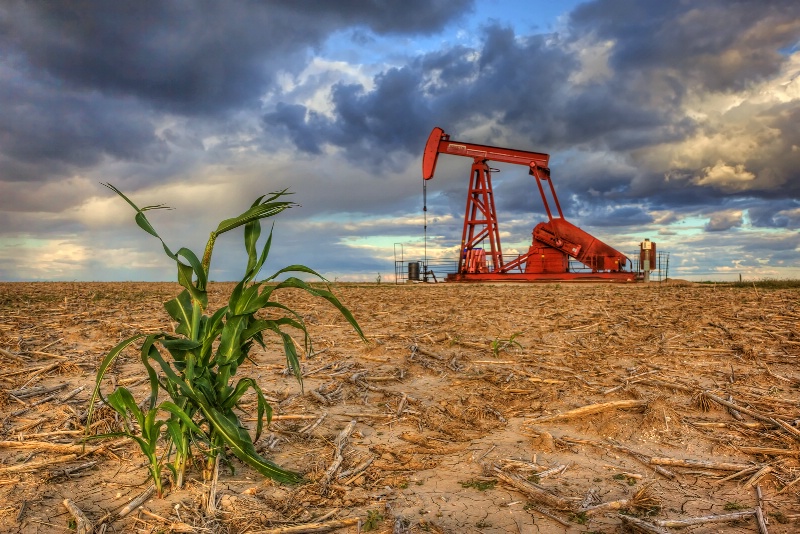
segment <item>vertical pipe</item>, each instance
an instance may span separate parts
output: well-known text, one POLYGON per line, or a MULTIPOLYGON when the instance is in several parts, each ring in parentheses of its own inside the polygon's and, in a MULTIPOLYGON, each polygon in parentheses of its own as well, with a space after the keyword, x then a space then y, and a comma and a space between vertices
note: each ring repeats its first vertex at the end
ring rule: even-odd
POLYGON ((427 190, 427 181, 423 179, 423 202, 424 224, 424 269, 427 270, 427 207, 427 198, 426 194, 427 190))

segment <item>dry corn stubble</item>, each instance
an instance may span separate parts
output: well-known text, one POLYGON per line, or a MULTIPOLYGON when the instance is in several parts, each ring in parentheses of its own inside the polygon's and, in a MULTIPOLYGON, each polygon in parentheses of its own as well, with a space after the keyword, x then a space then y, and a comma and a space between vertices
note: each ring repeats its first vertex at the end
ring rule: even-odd
MULTIPOLYGON (((306 395, 300 395, 280 366, 282 347, 275 342, 253 352, 253 361, 243 364, 275 403, 276 414, 311 418, 275 421, 257 444, 278 442, 269 452, 280 465, 322 476, 334 461, 336 437, 351 419, 358 420, 326 496, 312 483, 287 493, 273 484, 258 481, 251 470, 235 461, 236 473, 221 469, 218 507, 223 513, 208 527, 260 531, 298 524, 341 520, 377 510, 386 518, 380 528, 388 532, 397 521, 413 532, 503 532, 537 526, 544 531, 564 528, 536 507, 584 531, 612 529, 623 522, 612 512, 589 514, 583 526, 500 482, 484 492, 458 483, 487 475, 486 466, 536 465, 539 471, 566 464, 567 469, 537 482, 548 491, 579 503, 594 489, 604 503, 630 501, 646 485, 661 510, 640 520, 650 522, 727 514, 732 503, 750 511, 758 502, 756 487, 761 487, 770 533, 796 532, 800 489, 799 441, 770 418, 793 426, 799 404, 797 361, 800 356, 800 292, 796 289, 771 290, 702 285, 664 286, 411 286, 338 284, 333 289, 358 319, 374 345, 366 352, 343 319, 298 291, 287 292, 280 300, 303 313, 321 354, 300 364, 305 372, 330 366, 305 378, 306 395), (611 401, 648 400, 644 409, 616 409, 565 420, 528 424, 537 418, 611 401), (686 463, 687 467, 650 464, 657 457, 754 467, 739 474, 686 463), (342 395, 323 407, 307 391, 332 384, 342 395), (491 342, 516 334, 522 349, 493 355, 491 342), (244 514, 245 491, 255 486, 259 513, 244 514), (376 458, 354 482, 338 476, 358 467, 370 454, 376 458), (729 400, 742 409, 740 421, 713 398, 729 400), (703 412, 692 399, 707 390, 711 410, 703 412), (328 411, 328 415, 309 437, 299 431, 328 411), (552 437, 552 450, 542 450, 535 437, 545 432, 552 437), (411 356, 412 343, 443 358, 411 356), (418 444, 402 440, 403 433, 413 433, 418 444), (759 347, 753 354, 742 354, 741 346, 759 347), (235 496, 228 515, 223 505, 235 496), (765 474, 745 487, 758 471, 765 474), (368 380, 392 375, 393 381, 368 380), (405 410, 396 412, 405 394, 405 410), (351 375, 367 372, 353 383, 351 375), (456 357, 462 366, 448 365, 456 357)), ((0 284, 0 323, 6 326, 2 347, 25 361, 0 360, 21 370, 44 368, 54 360, 33 350, 67 357, 74 368, 42 371, 29 382, 25 372, 0 378, 4 390, 68 384, 64 393, 91 382, 100 355, 110 349, 92 335, 99 325, 119 340, 137 328, 170 330, 170 319, 158 307, 176 292, 177 284, 0 284), (126 318, 120 323, 84 323, 109 314, 126 318), (35 317, 45 317, 49 328, 37 328, 35 317)), ((60 501, 69 497, 92 522, 136 496, 147 471, 127 445, 105 453, 3 477, 0 496, 10 507, 3 517, 40 532, 62 532, 67 518, 60 501), (98 465, 50 483, 44 474, 96 460, 98 465)), ((7 416, 22 405, 12 399, 3 412, 5 441, 21 434, 59 432, 68 421, 79 430, 89 394, 83 392, 56 411, 53 400, 16 417, 7 416)), ((159 501, 149 501, 144 508, 166 521, 141 513, 116 523, 116 527, 167 528, 171 523, 204 526, 199 498, 204 486, 191 477, 185 489, 159 501)), ((59 459, 57 453, 2 448, 0 458, 4 466, 59 459)), ((141 372, 133 355, 119 362, 113 373, 135 391, 146 392, 147 384, 132 385, 141 372)), ((754 532, 752 514, 739 522, 692 527, 698 532, 754 532)), ((209 302, 220 301, 231 286, 209 284, 209 302)), ((56 434, 42 439, 70 442, 71 437, 56 434)), ((527 479, 535 474, 533 468, 515 471, 527 479)))

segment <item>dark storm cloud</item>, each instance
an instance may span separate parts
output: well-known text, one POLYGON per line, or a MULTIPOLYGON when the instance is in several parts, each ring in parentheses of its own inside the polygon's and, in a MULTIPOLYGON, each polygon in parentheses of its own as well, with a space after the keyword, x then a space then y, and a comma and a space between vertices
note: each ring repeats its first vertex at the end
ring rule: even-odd
MULTIPOLYGON (((414 60, 404 67, 390 69, 375 77, 373 90, 367 91, 362 85, 338 84, 332 88, 331 101, 335 115, 333 119, 308 110, 294 109, 290 115, 281 106, 264 117, 266 127, 277 125, 289 131, 292 138, 315 139, 314 145, 302 144, 300 148, 318 152, 322 143, 343 147, 351 159, 364 162, 378 163, 388 151, 402 150, 415 155, 434 124, 469 124, 501 114, 504 122, 529 128, 532 121, 538 125, 537 116, 547 116, 548 102, 555 91, 556 82, 569 72, 570 57, 558 49, 544 45, 542 38, 537 36, 518 44, 511 29, 493 25, 484 29, 484 45, 478 62, 469 59, 474 51, 463 47, 429 53, 414 60)), ((534 130, 535 137, 546 137, 548 127, 534 130)))
POLYGON ((611 63, 618 74, 624 77, 643 72, 655 72, 682 85, 697 83, 702 89, 714 91, 738 90, 748 87, 751 83, 777 73, 785 59, 778 50, 797 42, 800 25, 800 4, 793 0, 745 0, 739 1, 719 0, 644 2, 636 0, 603 0, 579 5, 570 15, 571 29, 578 34, 593 34, 599 39, 609 39, 615 42, 611 63))
POLYGON ((622 206, 603 211, 588 214, 581 217, 583 223, 593 227, 618 227, 643 226, 653 223, 653 216, 640 206, 622 206))
POLYGON ((762 227, 773 228, 800 229, 800 200, 796 199, 782 199, 772 201, 768 204, 761 204, 751 207, 748 212, 753 225, 762 227))
POLYGON ((273 125, 282 126, 299 148, 313 154, 319 154, 323 144, 333 144, 344 148, 352 159, 385 164, 387 154, 399 150, 409 153, 417 151, 420 140, 426 135, 430 113, 427 103, 417 97, 420 78, 412 68, 407 67, 399 69, 391 69, 377 77, 375 90, 367 93, 361 85, 351 84, 338 84, 333 87, 331 98, 336 110, 337 120, 333 121, 300 105, 278 104, 275 111, 264 116, 264 122, 267 128, 273 125))
POLYGON ((96 94, 66 90, 55 80, 47 76, 35 81, 24 78, 22 72, 7 65, 5 83, 0 84, 0 102, 7 104, 0 107, 0 165, 3 181, 43 181, 66 172, 65 163, 85 167, 96 164, 105 156, 121 160, 157 161, 164 156, 166 148, 155 134, 151 115, 142 111, 139 107, 118 99, 107 99, 96 94))
MULTIPOLYGON (((727 110, 720 119, 738 126, 728 133, 724 124, 702 124, 683 108, 689 99, 709 91, 727 94, 776 75, 788 59, 778 51, 796 43, 800 34, 800 5, 796 2, 717 1, 644 3, 632 0, 600 0, 580 5, 570 18, 566 33, 523 37, 496 23, 484 28, 481 43, 473 49, 459 46, 426 54, 377 76, 370 90, 358 85, 338 85, 332 89, 332 118, 300 107, 279 106, 264 118, 267 131, 274 125, 288 133, 301 149, 318 154, 325 145, 339 146, 352 161, 380 166, 389 151, 407 152, 417 158, 431 126, 440 125, 451 134, 491 122, 503 130, 485 128, 473 142, 522 146, 553 153, 580 146, 586 153, 604 151, 631 162, 629 169, 608 171, 599 166, 591 175, 570 175, 555 168, 562 202, 571 194, 586 196, 588 188, 600 193, 592 198, 605 205, 646 198, 656 207, 672 209, 690 205, 719 204, 746 188, 763 198, 779 195, 800 196, 799 152, 791 147, 800 145, 796 106, 791 104, 727 110), (637 164, 636 155, 666 144, 683 142, 695 136, 717 135, 730 141, 750 134, 754 125, 769 125, 786 137, 781 143, 772 142, 762 153, 743 155, 742 172, 758 176, 758 184, 719 182, 704 178, 717 162, 713 160, 682 169, 666 161, 650 169, 637 164), (605 48, 609 72, 582 80, 578 79, 585 69, 602 71, 602 57, 588 61, 580 55, 591 46, 605 48)), ((518 181, 518 194, 512 204, 529 204, 525 185, 518 181)))
MULTIPOLYGON (((161 121, 178 117, 222 119, 226 113, 260 106, 259 98, 272 90, 278 71, 298 72, 307 65, 312 49, 320 46, 331 33, 350 28, 381 34, 416 34, 433 32, 471 10, 472 0, 391 2, 385 1, 318 2, 273 0, 232 2, 222 0, 109 2, 102 0, 32 1, 9 0, 0 4, 0 137, 0 174, 4 180, 55 180, 95 165, 103 159, 162 163, 169 147, 155 135, 161 121)), ((242 128, 221 123, 220 128, 242 128)))
POLYGON ((132 96, 174 112, 195 113, 213 113, 250 102, 266 90, 279 69, 303 68, 309 47, 318 47, 329 34, 340 29, 363 26, 377 33, 427 33, 468 12, 472 4, 471 0, 443 1, 414 0, 403 2, 372 1, 324 2, 274 0, 230 2, 220 0, 109 2, 102 0, 78 0, 54 2, 11 0, 0 9, 0 42, 3 48, 23 55, 31 66, 77 87, 132 96))
MULTIPOLYGON (((482 46, 475 50, 459 47, 427 54, 400 68, 392 69, 376 77, 373 91, 366 91, 362 86, 335 86, 332 96, 335 117, 331 119, 311 112, 301 114, 299 108, 288 118, 279 110, 265 116, 266 122, 278 124, 306 139, 315 138, 314 150, 322 143, 345 147, 354 159, 370 156, 370 152, 352 148, 370 146, 385 149, 418 151, 420 141, 435 123, 468 126, 497 117, 500 124, 519 134, 522 143, 548 147, 552 150, 587 143, 614 149, 628 149, 685 136, 693 128, 689 121, 673 120, 677 98, 671 106, 648 107, 649 94, 642 95, 640 84, 624 79, 615 79, 607 84, 580 89, 569 88, 567 81, 580 67, 578 56, 556 37, 538 35, 522 38, 508 28, 494 24, 484 28, 482 46)), ((491 142, 491 139, 476 139, 475 142, 491 142)))

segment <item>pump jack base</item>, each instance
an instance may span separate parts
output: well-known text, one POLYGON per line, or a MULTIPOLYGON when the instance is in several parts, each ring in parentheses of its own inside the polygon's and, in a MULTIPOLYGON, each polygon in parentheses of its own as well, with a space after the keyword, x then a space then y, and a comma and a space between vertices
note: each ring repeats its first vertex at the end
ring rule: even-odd
POLYGON ((540 273, 536 274, 528 273, 455 273, 447 274, 446 282, 463 282, 467 283, 486 282, 619 282, 623 283, 640 281, 635 272, 588 272, 586 273, 540 273))

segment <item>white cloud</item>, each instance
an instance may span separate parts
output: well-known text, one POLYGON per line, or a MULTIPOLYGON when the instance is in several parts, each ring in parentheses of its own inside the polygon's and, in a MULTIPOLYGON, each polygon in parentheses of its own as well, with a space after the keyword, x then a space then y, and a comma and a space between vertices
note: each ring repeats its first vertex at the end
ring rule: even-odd
POLYGON ((711 215, 708 222, 704 228, 708 231, 723 231, 742 226, 743 222, 743 212, 740 210, 723 210, 715 213, 711 215))
MULTIPOLYGON (((361 64, 354 64, 343 61, 326 59, 316 55, 301 73, 295 76, 285 72, 279 73, 278 78, 280 91, 286 95, 293 95, 292 102, 305 106, 309 112, 315 112, 333 118, 333 108, 331 98, 331 91, 334 85, 341 83, 362 85, 369 92, 374 86, 373 76, 381 69, 361 64)), ((265 103, 273 101, 271 96, 266 95, 261 101, 265 103)))
POLYGON ((703 173, 693 177, 692 183, 717 188, 726 192, 740 192, 755 189, 777 189, 785 183, 785 172, 774 170, 775 161, 783 160, 786 150, 784 134, 772 124, 788 103, 800 105, 800 52, 795 52, 787 60, 780 73, 743 91, 724 93, 688 90, 681 109, 682 114, 695 123, 694 133, 675 141, 648 147, 635 153, 635 161, 644 168, 660 171, 670 169, 664 174, 670 179, 680 178, 681 169, 703 169, 703 173), (750 167, 751 162, 761 168, 756 172, 750 167))
POLYGON ((756 177, 753 173, 746 170, 744 164, 738 164, 734 166, 728 165, 719 160, 713 167, 705 167, 701 176, 695 178, 693 182, 697 185, 713 187, 728 192, 742 191, 747 190, 756 177))
POLYGON ((590 35, 577 40, 571 45, 570 49, 575 52, 577 57, 580 62, 580 69, 575 71, 570 77, 568 81, 569 85, 584 85, 592 83, 601 83, 610 79, 613 75, 613 71, 609 65, 609 58, 614 46, 614 41, 610 40, 597 41, 595 37, 590 35))

